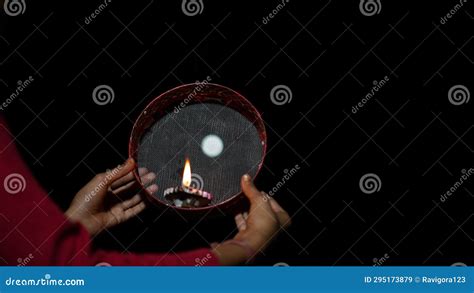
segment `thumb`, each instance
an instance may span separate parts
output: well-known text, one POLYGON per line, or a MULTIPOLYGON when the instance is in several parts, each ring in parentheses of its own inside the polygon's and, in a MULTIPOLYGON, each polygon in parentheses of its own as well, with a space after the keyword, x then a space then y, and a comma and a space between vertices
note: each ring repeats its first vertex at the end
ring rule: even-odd
POLYGON ((258 205, 263 204, 268 204, 264 199, 260 191, 256 188, 251 179, 250 175, 246 174, 241 178, 241 184, 242 190, 245 195, 249 200, 251 204, 251 205, 258 204, 258 205))

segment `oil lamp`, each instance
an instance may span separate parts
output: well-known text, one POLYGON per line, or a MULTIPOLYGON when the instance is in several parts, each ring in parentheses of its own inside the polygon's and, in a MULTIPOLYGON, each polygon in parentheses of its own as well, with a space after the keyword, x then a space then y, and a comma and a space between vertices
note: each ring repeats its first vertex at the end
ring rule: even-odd
POLYGON ((182 178, 182 182, 181 186, 172 187, 165 189, 163 194, 166 200, 167 200, 172 204, 177 207, 184 208, 189 208, 204 207, 209 205, 212 199, 212 194, 208 192, 202 190, 191 186, 192 180, 192 176, 190 160, 186 159, 182 178))

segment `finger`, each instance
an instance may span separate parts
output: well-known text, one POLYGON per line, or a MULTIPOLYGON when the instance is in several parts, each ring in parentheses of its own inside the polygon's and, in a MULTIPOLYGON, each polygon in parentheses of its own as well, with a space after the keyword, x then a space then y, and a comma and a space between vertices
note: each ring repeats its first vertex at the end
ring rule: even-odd
MULTIPOLYGON (((141 193, 134 195, 133 197, 122 202, 122 208, 125 210, 134 206, 138 204, 143 201, 143 197, 141 193)), ((155 184, 154 184, 150 186, 145 189, 151 194, 153 194, 158 191, 158 186, 155 184)))
POLYGON ((270 196, 265 192, 262 191, 261 193, 265 199, 269 201, 272 210, 277 216, 277 218, 280 223, 283 227, 288 227, 291 223, 291 219, 288 214, 278 203, 275 199, 270 196))
POLYGON ((265 194, 269 200, 270 201, 270 205, 273 211, 275 212, 279 212, 284 211, 283 209, 274 198, 271 197, 266 194, 265 194))
POLYGON ((249 200, 252 206, 253 205, 267 205, 268 207, 268 203, 264 201, 262 194, 260 192, 255 186, 252 181, 251 177, 247 174, 246 173, 243 177, 242 175, 241 183, 241 187, 243 192, 249 200))
POLYGON ((235 216, 235 222, 237 227, 239 231, 242 231, 246 229, 247 225, 246 226, 246 221, 241 213, 240 213, 235 216))
POLYGON ((246 220, 248 219, 248 212, 245 212, 242 214, 245 221, 246 220))
POLYGON ((124 220, 127 220, 135 216, 141 212, 146 208, 146 204, 143 202, 140 203, 124 211, 124 220))
POLYGON ((158 185, 154 184, 153 184, 149 186, 145 189, 151 194, 153 194, 157 192, 159 188, 158 189, 158 185))
POLYGON ((143 185, 146 186, 151 183, 156 179, 157 175, 155 173, 151 172, 150 172, 146 174, 145 175, 140 177, 141 180, 143 185))
POLYGON ((105 179, 106 185, 110 187, 112 183, 116 182, 119 179, 123 177, 133 170, 135 167, 135 161, 131 158, 129 158, 125 163, 105 173, 105 179))
MULTIPOLYGON (((117 179, 111 186, 112 189, 114 190, 134 180, 135 177, 134 176, 133 172, 131 172, 121 178, 117 179)), ((148 173, 149 173, 147 168, 139 168, 138 170, 139 176, 142 176, 148 173)))
POLYGON ((276 200, 270 197, 269 196, 270 201, 270 205, 272 209, 275 213, 279 222, 284 228, 288 227, 291 223, 291 219, 288 213, 280 206, 276 200))
POLYGON ((140 194, 136 194, 131 198, 122 202, 122 205, 121 203, 123 210, 124 210, 128 209, 138 204, 144 200, 140 194))
MULTIPOLYGON (((131 191, 132 193, 137 192, 140 188, 136 181, 131 181, 125 185, 118 188, 113 191, 118 195, 131 191)), ((145 186, 153 182, 156 178, 156 174, 152 172, 150 172, 140 177, 141 179, 142 184, 145 186)))

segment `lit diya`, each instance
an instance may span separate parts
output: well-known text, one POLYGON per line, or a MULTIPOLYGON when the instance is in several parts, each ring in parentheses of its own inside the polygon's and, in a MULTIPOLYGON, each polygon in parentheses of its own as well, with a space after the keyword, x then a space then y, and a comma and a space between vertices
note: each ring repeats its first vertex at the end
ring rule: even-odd
POLYGON ((167 200, 172 204, 177 207, 184 208, 189 208, 204 207, 209 205, 213 197, 211 193, 202 190, 191 186, 192 180, 192 175, 190 161, 189 159, 186 159, 182 178, 182 182, 181 186, 172 187, 165 189, 163 194, 166 200, 167 200))

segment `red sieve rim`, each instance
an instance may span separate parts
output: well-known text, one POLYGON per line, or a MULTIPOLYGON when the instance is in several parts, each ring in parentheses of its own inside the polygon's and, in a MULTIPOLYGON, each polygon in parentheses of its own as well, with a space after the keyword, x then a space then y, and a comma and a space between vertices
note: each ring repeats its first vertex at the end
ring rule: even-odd
MULTIPOLYGON (((264 122, 260 113, 249 100, 239 93, 232 89, 218 84, 204 83, 199 83, 187 84, 175 87, 161 94, 150 102, 140 114, 136 120, 133 126, 129 142, 129 157, 134 159, 137 163, 138 147, 143 134, 158 120, 173 111, 194 91, 195 95, 185 106, 194 104, 205 103, 214 103, 226 106, 238 112, 249 120, 257 129, 262 145, 262 156, 257 169, 253 178, 258 175, 263 165, 267 149, 267 136, 264 122), (203 88, 196 93, 196 90, 199 86, 203 88)), ((207 211, 218 208, 224 210, 238 203, 242 197, 242 192, 239 192, 218 203, 203 207, 189 208, 177 207, 160 198, 149 193, 142 183, 139 175, 137 166, 133 171, 134 177, 139 184, 142 190, 150 201, 161 206, 165 206, 185 212, 194 211, 207 211)))

